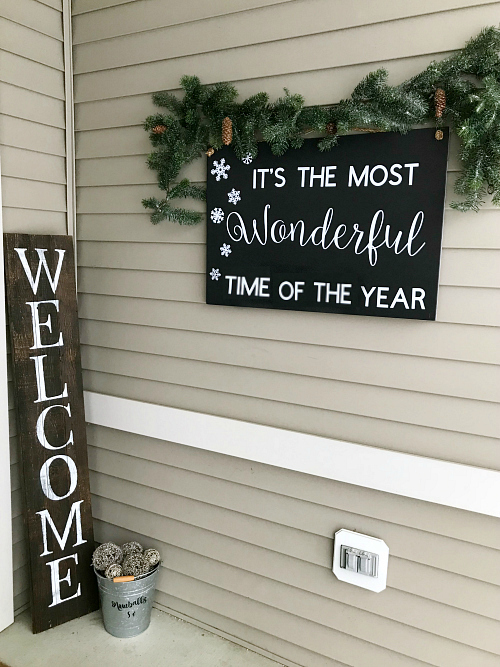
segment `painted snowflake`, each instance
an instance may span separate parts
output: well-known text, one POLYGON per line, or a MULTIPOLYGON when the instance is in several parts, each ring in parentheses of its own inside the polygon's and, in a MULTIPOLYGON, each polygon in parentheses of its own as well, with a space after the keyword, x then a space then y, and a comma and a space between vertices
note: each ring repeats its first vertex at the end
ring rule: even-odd
POLYGON ((221 158, 220 162, 215 160, 213 163, 214 169, 211 170, 211 174, 215 176, 217 181, 220 181, 221 177, 225 179, 228 179, 227 171, 230 170, 230 165, 225 163, 225 158, 221 158))
POLYGON ((224 244, 220 247, 221 255, 223 256, 228 257, 231 252, 231 248, 229 244, 223 243, 224 244))
POLYGON ((233 188, 228 194, 228 199, 229 203, 235 204, 239 201, 241 201, 240 191, 238 191, 233 188))
POLYGON ((220 208, 214 208, 211 212, 210 216, 213 223, 218 224, 222 223, 224 219, 224 213, 222 209, 220 208))
POLYGON ((218 268, 212 268, 211 273, 210 271, 210 276, 212 280, 217 280, 217 282, 220 276, 221 278, 221 274, 218 268))
POLYGON ((248 164, 252 163, 253 159, 253 158, 250 152, 248 152, 242 159, 243 163, 248 165, 248 164))

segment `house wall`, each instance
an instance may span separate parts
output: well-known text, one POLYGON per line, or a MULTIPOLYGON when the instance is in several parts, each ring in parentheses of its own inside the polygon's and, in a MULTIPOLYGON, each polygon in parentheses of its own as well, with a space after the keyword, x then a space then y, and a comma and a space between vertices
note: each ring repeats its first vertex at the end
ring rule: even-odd
MULTIPOLYGON (((264 89, 276 98, 285 86, 303 94, 309 104, 333 102, 347 96, 364 74, 386 65, 394 83, 421 71, 432 59, 445 57, 484 26, 498 23, 500 3, 442 0, 413 3, 325 0, 235 0, 231 2, 74 0, 73 13, 77 150, 79 291, 84 382, 87 390, 304 432, 402 452, 498 470, 498 379, 499 213, 487 202, 480 213, 461 214, 448 208, 458 165, 456 142, 452 141, 437 322, 432 323, 323 314, 224 308, 204 305, 204 225, 185 229, 166 222, 153 228, 140 200, 158 193, 153 175, 144 164, 151 145, 140 123, 154 110, 150 93, 163 89, 176 91, 181 74, 198 74, 204 82, 234 80, 244 97, 264 89)), ((98 426, 89 425, 91 479, 97 540, 137 538, 160 549, 164 557, 157 603, 279 657, 283 663, 312 666, 449 667, 497 665, 500 652, 498 555, 500 536, 498 519, 336 482, 98 426), (338 582, 331 573, 332 534, 343 526, 385 539, 391 551, 387 591, 378 595, 338 582)), ((205 160, 200 160, 185 170, 196 182, 205 181, 205 160)))
MULTIPOLYGON (((2 0, 0 8, 0 155, 2 167, 3 222, 4 232, 48 233, 66 234, 65 104, 62 8, 62 0, 2 0)), ((20 479, 20 464, 17 450, 15 416, 13 408, 11 385, 9 380, 9 409, 11 456, 13 554, 14 572, 14 608, 18 613, 29 603, 27 546, 23 524, 20 479)))

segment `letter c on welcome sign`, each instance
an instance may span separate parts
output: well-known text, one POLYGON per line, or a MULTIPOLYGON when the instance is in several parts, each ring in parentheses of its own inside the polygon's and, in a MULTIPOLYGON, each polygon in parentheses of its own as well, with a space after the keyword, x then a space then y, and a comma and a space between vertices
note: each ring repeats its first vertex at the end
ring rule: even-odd
POLYGON ((49 406, 42 411, 38 417, 36 427, 37 437, 41 445, 47 449, 52 450, 57 450, 62 449, 74 442, 73 432, 71 429, 67 442, 59 446, 53 446, 48 441, 45 434, 45 420, 48 412, 54 408, 63 408, 71 418, 71 412, 70 405, 55 404, 49 406))

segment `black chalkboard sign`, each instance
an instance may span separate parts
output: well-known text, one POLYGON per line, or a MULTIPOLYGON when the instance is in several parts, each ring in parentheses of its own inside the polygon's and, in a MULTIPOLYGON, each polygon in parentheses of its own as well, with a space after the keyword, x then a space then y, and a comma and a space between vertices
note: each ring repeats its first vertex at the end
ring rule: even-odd
POLYGON ((211 304, 434 320, 436 313, 448 147, 448 131, 441 141, 435 139, 434 129, 419 129, 404 135, 395 133, 343 136, 332 151, 320 153, 316 140, 307 140, 301 148, 276 158, 265 143, 261 145, 257 159, 238 160, 230 148, 223 148, 208 159, 207 212, 207 258, 206 301, 211 304))

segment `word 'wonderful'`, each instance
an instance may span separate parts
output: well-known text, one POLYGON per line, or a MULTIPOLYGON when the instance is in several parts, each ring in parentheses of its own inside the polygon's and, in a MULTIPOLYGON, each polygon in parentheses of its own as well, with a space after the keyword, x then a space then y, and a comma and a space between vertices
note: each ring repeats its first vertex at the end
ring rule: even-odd
POLYGON ((425 245, 425 241, 415 248, 415 242, 424 222, 424 211, 417 211, 406 235, 402 231, 392 232, 390 224, 386 223, 384 211, 379 209, 373 216, 368 233, 361 229, 358 223, 353 223, 350 231, 344 223, 332 228, 334 209, 329 207, 324 217, 323 224, 316 227, 307 235, 304 220, 286 223, 280 218, 270 224, 269 215, 271 206, 267 204, 264 209, 262 225, 258 225, 257 219, 253 219, 250 233, 243 218, 237 211, 233 211, 227 216, 226 225, 229 237, 235 242, 243 241, 249 245, 256 242, 264 246, 269 242, 279 244, 285 241, 298 242, 301 247, 311 244, 326 250, 333 246, 338 250, 343 251, 351 247, 356 255, 367 254, 370 265, 375 266, 378 259, 378 250, 385 247, 397 256, 406 251, 411 258, 417 255, 425 245))

